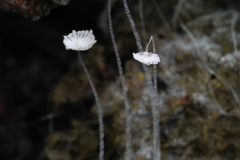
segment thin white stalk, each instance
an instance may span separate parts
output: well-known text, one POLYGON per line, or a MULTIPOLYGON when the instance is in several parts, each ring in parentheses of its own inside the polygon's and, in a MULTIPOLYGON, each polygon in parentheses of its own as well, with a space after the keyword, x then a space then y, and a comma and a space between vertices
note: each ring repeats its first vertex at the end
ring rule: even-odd
POLYGON ((133 33, 139 50, 139 52, 143 52, 143 48, 141 42, 138 32, 137 32, 135 24, 130 13, 130 11, 126 0, 123 0, 125 11, 127 15, 129 21, 132 28, 133 33))
MULTIPOLYGON (((156 124, 157 123, 154 123, 158 121, 156 117, 156 105, 154 105, 157 101, 157 96, 154 90, 150 74, 149 70, 146 65, 143 64, 143 67, 148 86, 151 92, 150 96, 151 102, 151 106, 153 111, 153 115, 155 122, 152 123, 156 124)), ((139 51, 139 52, 143 52, 143 48, 141 43, 140 38, 138 33, 134 22, 130 13, 130 11, 126 0, 123 0, 125 11, 129 21, 135 38, 139 51)), ((160 149, 157 152, 157 146, 159 146, 160 147, 159 142, 160 141, 156 141, 153 147, 155 147, 153 151, 153 158, 157 158, 157 155, 161 156, 160 155, 160 149)), ((160 158, 159 156, 159 159, 153 159, 155 160, 159 160, 160 158)), ((156 127, 155 124, 154 127, 156 127)), ((159 133, 160 132, 156 133, 159 134, 159 133)), ((156 135, 155 138, 157 137, 156 135)), ((155 129, 156 131, 156 128, 155 129)))
POLYGON ((156 70, 156 65, 153 65, 153 69, 154 85, 154 89, 156 97, 153 103, 152 107, 153 123, 153 159, 159 160, 160 158, 160 138, 159 133, 160 135, 159 127, 160 129, 159 124, 159 112, 157 108, 157 101, 158 103, 157 98, 158 100, 157 95, 157 87, 156 89, 157 85, 156 70))
MULTIPOLYGON (((146 47, 146 50, 144 51, 148 52, 148 49, 149 45, 153 39, 153 36, 151 36, 149 41, 146 47)), ((156 50, 154 50, 153 53, 155 53, 156 53, 156 50), (155 52, 154 52, 154 51, 155 51, 155 52)), ((152 48, 156 49, 154 47, 152 48)), ((154 44, 152 45, 154 46, 154 44)))
POLYGON ((81 54, 79 50, 78 52, 78 56, 81 64, 84 70, 89 82, 95 98, 98 112, 99 129, 99 139, 100 143, 99 144, 99 160, 103 160, 104 154, 104 126, 103 121, 102 110, 98 96, 98 95, 92 80, 88 71, 81 56, 81 54))
POLYGON ((131 119, 130 108, 129 101, 127 97, 127 91, 125 83, 125 79, 123 73, 121 62, 117 45, 115 39, 114 33, 113 30, 111 14, 111 0, 108 0, 108 17, 109 27, 111 38, 113 45, 117 62, 119 74, 120 76, 121 84, 123 92, 124 102, 125 106, 126 124, 126 143, 125 141, 126 149, 125 160, 130 160, 131 158, 132 153, 131 148, 131 119))
MULTIPOLYGON (((161 155, 160 152, 160 137, 159 132, 160 134, 159 119, 159 112, 157 108, 158 100, 157 82, 157 66, 155 65, 153 65, 153 88, 155 93, 155 97, 153 103, 152 101, 152 106, 153 124, 153 155, 153 159, 159 160, 161 155)), ((146 47, 146 53, 148 50, 149 45, 152 41, 153 49, 153 53, 157 54, 156 53, 156 50, 153 37, 151 35, 151 37, 146 47)))
MULTIPOLYGON (((155 98, 154 105, 153 105, 155 108, 155 112, 153 117, 154 117, 153 121, 154 125, 154 139, 156 140, 154 140, 156 144, 154 145, 156 145, 155 152, 156 160, 160 160, 161 158, 160 141, 160 123, 159 125, 160 117, 159 110, 157 109, 158 99, 157 82, 157 65, 153 65, 153 77, 154 81, 153 82, 153 86, 155 93, 155 98)), ((152 42, 153 46, 153 53, 157 54, 156 53, 156 49, 153 37, 151 37, 152 42)))
MULTIPOLYGON (((135 39, 136 42, 138 47, 139 52, 143 52, 143 49, 140 38, 138 33, 134 22, 130 13, 130 11, 126 0, 123 0, 125 11, 131 26, 135 39)), ((148 67, 144 64, 143 63, 143 67, 147 82, 148 86, 150 90, 151 91, 153 91, 153 87, 150 74, 148 67)), ((152 94, 150 95, 152 99, 154 96, 154 92, 151 92, 152 94)))
POLYGON ((139 14, 141 23, 142 31, 142 36, 144 41, 144 45, 145 45, 146 33, 145 23, 144 19, 143 10, 143 4, 142 0, 139 0, 139 14))
MULTIPOLYGON (((153 86, 155 93, 155 99, 152 105, 153 124, 153 155, 154 159, 159 160, 161 156, 160 147, 160 137, 159 132, 160 134, 159 119, 159 112, 157 108, 158 101, 157 84, 157 65, 153 65, 153 77, 154 81, 153 82, 153 86)), ((141 23, 142 29, 143 38, 145 41, 146 36, 145 23, 143 13, 143 7, 142 0, 139 0, 139 10, 141 23)), ((152 40, 153 49, 153 53, 157 54, 156 53, 156 50, 154 40, 152 35, 147 45, 146 46, 146 50, 144 51, 148 52, 148 49, 149 45, 151 42, 152 40)))

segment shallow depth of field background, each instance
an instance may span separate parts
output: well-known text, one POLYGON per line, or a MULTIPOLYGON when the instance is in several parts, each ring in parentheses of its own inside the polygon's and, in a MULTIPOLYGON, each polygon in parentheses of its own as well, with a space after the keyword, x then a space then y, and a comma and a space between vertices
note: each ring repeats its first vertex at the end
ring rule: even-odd
MULTIPOLYGON (((59 0, 35 0, 23 1, 0 0, 0 160, 89 160, 98 159, 98 123, 95 102, 92 92, 86 77, 80 65, 75 51, 65 50, 63 43, 63 35, 67 35, 74 30, 87 30, 92 29, 97 41, 93 48, 82 53, 85 62, 96 86, 103 108, 105 131, 105 160, 122 160, 124 156, 125 138, 125 117, 122 93, 119 80, 116 61, 109 33, 107 21, 107 0, 73 0, 67 1, 59 0)), ((240 0, 186 0, 179 6, 178 0, 142 0, 144 23, 140 18, 139 0, 129 0, 129 6, 144 47, 150 36, 153 36, 161 62, 158 66, 158 82, 160 121, 160 129, 162 160, 240 160, 240 53, 237 48, 240 41, 240 0), (178 22, 179 18, 194 36, 199 52, 197 52, 196 47, 178 22), (210 68, 214 73, 208 72, 210 68)), ((132 140, 133 160, 150 160, 152 152, 152 115, 149 103, 149 92, 145 86, 145 79, 141 64, 132 58, 132 52, 137 53, 137 47, 128 21, 124 10, 122 0, 113 3, 112 9, 113 27, 123 66, 131 106, 132 122, 132 140)))

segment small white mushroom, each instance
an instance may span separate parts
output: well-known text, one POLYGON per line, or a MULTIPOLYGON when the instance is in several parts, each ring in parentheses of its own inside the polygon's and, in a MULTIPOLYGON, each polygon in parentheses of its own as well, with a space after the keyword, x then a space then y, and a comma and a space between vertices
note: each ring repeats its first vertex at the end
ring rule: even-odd
POLYGON ((160 62, 160 58, 159 58, 158 54, 153 53, 149 52, 148 51, 148 47, 151 41, 152 41, 153 41, 153 45, 154 50, 155 50, 155 46, 154 45, 153 37, 151 37, 149 43, 147 45, 146 50, 145 52, 133 53, 133 55, 134 59, 135 59, 140 62, 148 65, 154 64, 154 65, 160 62))
POLYGON ((138 53, 133 53, 133 55, 134 59, 138 60, 140 62, 148 65, 155 64, 159 63, 160 61, 160 59, 158 55, 150 52, 140 52, 138 53))
POLYGON ((92 30, 86 31, 80 31, 76 32, 74 29, 69 35, 65 36, 63 42, 67 50, 68 49, 79 51, 82 51, 90 49, 96 42, 94 35, 92 34, 92 30))

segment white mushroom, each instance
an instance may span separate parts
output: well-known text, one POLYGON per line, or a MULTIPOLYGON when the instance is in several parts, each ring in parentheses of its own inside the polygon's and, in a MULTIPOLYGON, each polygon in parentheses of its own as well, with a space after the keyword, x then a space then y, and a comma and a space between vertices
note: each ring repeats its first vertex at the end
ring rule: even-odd
POLYGON ((67 50, 68 49, 79 51, 82 51, 90 49, 96 42, 94 35, 92 34, 92 30, 86 31, 80 31, 76 32, 74 29, 69 35, 65 36, 63 42, 67 50))

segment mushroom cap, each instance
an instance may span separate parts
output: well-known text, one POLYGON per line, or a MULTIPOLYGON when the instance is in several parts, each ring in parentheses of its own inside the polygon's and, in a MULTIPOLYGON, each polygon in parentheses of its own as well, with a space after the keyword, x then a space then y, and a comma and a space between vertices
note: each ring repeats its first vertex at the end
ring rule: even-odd
POLYGON ((156 54, 149 52, 140 52, 138 53, 133 53, 133 55, 134 59, 135 59, 140 62, 148 65, 155 64, 159 63, 160 62, 160 58, 159 58, 158 54, 156 54))
POLYGON ((86 31, 80 31, 76 32, 74 29, 69 35, 65 36, 63 42, 67 50, 68 49, 79 51, 82 51, 90 49, 96 42, 95 38, 92 32, 92 30, 86 31))

